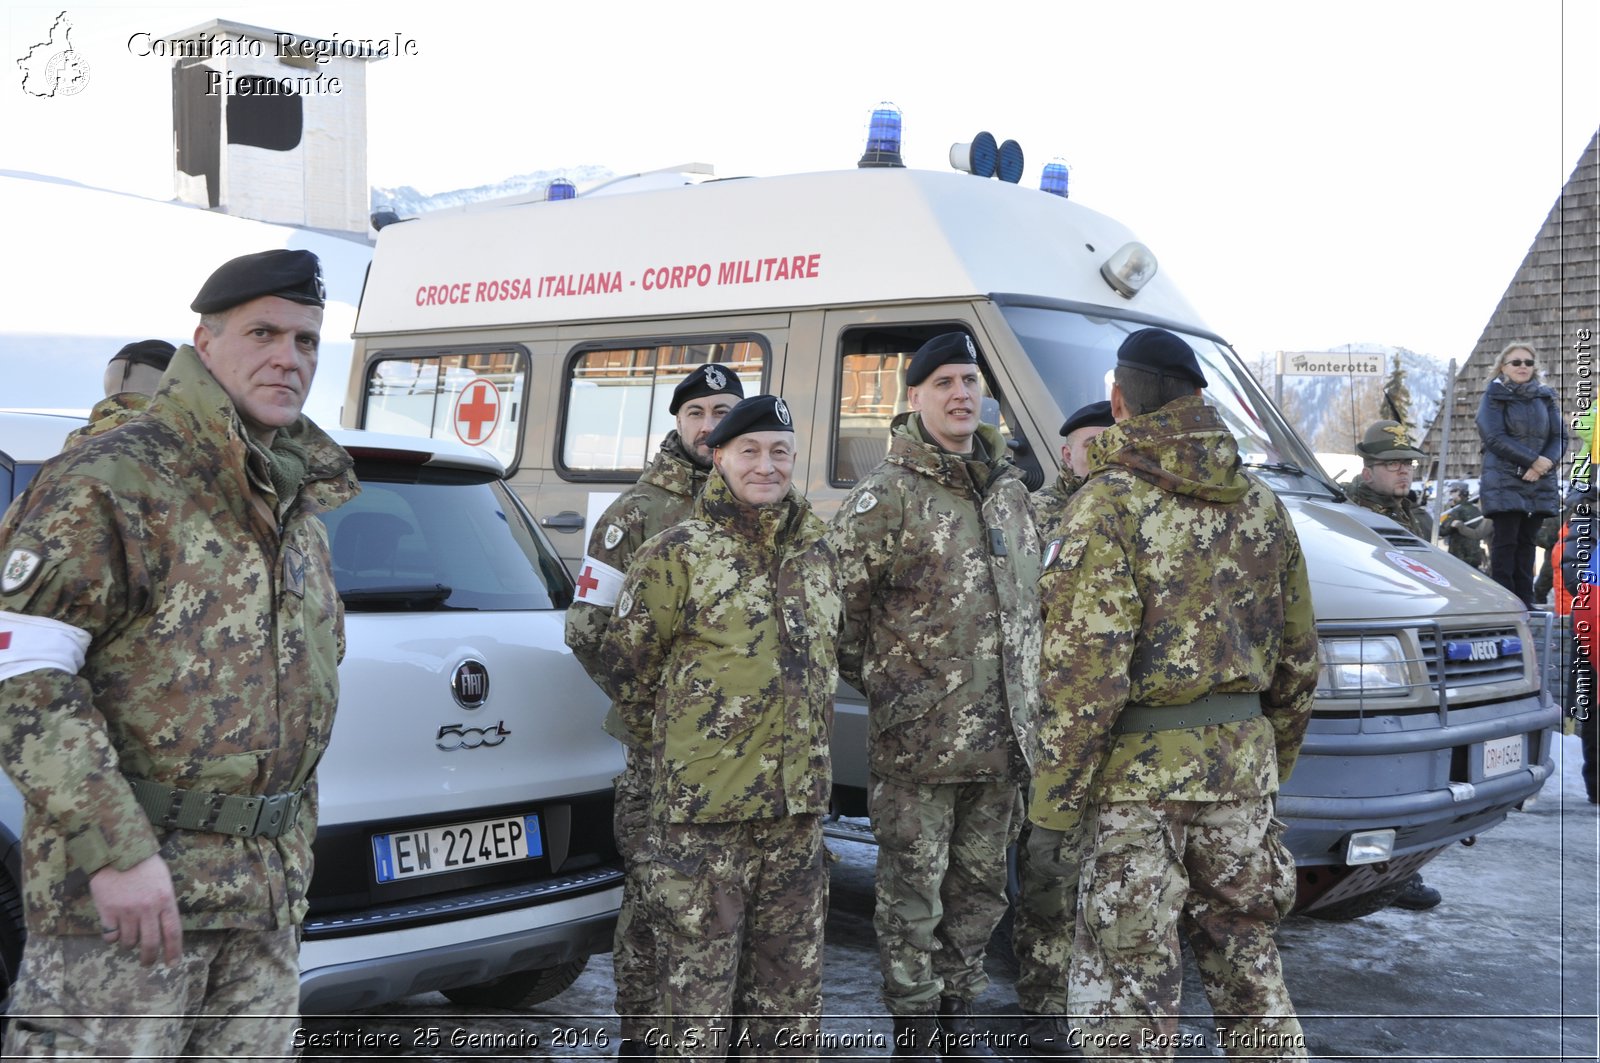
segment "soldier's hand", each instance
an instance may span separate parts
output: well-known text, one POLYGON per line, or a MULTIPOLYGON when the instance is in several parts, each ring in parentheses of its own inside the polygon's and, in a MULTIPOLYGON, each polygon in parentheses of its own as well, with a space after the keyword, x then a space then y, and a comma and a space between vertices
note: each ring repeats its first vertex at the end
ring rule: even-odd
POLYGON ((90 875, 90 891, 100 918, 103 941, 126 949, 139 948, 141 965, 150 966, 160 957, 169 965, 176 964, 181 955, 182 933, 175 895, 167 865, 159 855, 153 855, 124 871, 108 866, 90 875))

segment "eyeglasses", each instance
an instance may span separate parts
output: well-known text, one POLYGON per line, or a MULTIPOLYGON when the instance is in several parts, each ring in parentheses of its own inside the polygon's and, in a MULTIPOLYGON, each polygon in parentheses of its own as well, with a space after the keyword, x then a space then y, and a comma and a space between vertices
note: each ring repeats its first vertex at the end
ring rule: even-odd
POLYGON ((1373 467, 1383 469, 1392 473, 1397 473, 1403 471, 1415 471, 1418 463, 1414 460, 1388 460, 1372 462, 1373 467))
POLYGON ((1531 359, 1526 360, 1520 359, 1508 359, 1505 364, 1509 366, 1522 367, 1534 367, 1535 361, 1531 359))

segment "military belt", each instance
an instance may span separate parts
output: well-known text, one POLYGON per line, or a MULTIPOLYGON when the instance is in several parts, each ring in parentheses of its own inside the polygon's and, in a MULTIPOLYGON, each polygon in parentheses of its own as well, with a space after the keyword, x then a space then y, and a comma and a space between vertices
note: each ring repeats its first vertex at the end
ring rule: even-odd
POLYGON ((178 829, 213 832, 239 837, 257 837, 276 838, 291 829, 297 822, 303 791, 266 795, 232 795, 176 788, 137 778, 128 778, 134 796, 153 825, 164 830, 178 829))
POLYGON ((1213 693, 1187 704, 1164 706, 1130 705, 1125 707, 1113 728, 1114 734, 1149 733, 1159 731, 1206 726, 1246 720, 1262 715, 1259 691, 1238 693, 1213 693))

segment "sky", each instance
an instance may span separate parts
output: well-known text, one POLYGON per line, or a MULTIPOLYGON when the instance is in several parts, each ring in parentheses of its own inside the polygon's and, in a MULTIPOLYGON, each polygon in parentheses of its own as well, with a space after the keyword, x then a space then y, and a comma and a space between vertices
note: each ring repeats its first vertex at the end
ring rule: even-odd
MULTIPOLYGON (((313 36, 413 41, 412 52, 373 64, 368 81, 369 184, 437 192, 552 168, 600 165, 622 174, 703 161, 723 177, 851 168, 862 153, 869 113, 885 99, 902 109, 907 166, 946 170, 948 147, 984 129, 1024 146, 1028 186, 1053 157, 1069 164, 1072 199, 1123 221, 1147 244, 1207 321, 1245 356, 1373 342, 1464 361, 1600 120, 1600 0, 1343 0, 1337 4, 1225 0, 948 4, 820 0, 804 5, 698 2, 354 4, 98 3, 5 6, 6 57, 21 57, 65 9, 91 80, 79 94, 42 100, 22 93, 17 70, 0 79, 0 166, 163 200, 172 196, 170 59, 139 54, 138 34, 168 34, 218 18, 313 36)), ((106 232, 76 239, 78 253, 133 256, 150 235, 106 232)))

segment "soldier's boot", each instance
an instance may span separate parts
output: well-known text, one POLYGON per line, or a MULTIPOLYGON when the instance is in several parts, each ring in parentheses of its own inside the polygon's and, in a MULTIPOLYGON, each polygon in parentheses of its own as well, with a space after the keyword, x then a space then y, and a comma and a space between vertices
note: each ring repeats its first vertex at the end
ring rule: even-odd
POLYGON ((940 1057, 938 1045, 940 1030, 938 1021, 931 1015, 894 1016, 894 1044, 892 1057, 907 1060, 913 1063, 939 1063, 940 1057))
POLYGON ((1426 911, 1441 904, 1442 896, 1438 890, 1426 885, 1420 873, 1416 873, 1408 879, 1400 893, 1391 902, 1392 906, 1415 911, 1426 911))
POLYGON ((1031 1057, 1037 1059, 1083 1059, 1082 1050, 1074 1046, 1070 1024, 1063 1016, 1031 1013, 1024 1013, 1021 1029, 1025 1049, 1031 1057))
POLYGON ((942 1034, 941 1048, 943 1059, 968 1058, 981 1058, 997 1059, 1001 1057, 990 1048, 986 1034, 991 1031, 980 1031, 973 1019, 970 1002, 950 997, 941 997, 939 1005, 938 1025, 942 1034))
POLYGON ((655 1060, 656 1056, 655 1048, 644 1040, 630 1039, 622 1039, 618 1045, 617 1058, 621 1060, 655 1060))

